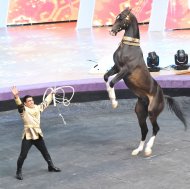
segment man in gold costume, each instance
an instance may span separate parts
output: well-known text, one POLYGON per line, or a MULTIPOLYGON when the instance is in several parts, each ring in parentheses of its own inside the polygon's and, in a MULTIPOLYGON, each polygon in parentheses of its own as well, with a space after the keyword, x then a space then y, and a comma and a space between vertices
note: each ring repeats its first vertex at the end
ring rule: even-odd
POLYGON ((51 172, 58 172, 62 171, 59 168, 55 167, 50 156, 43 139, 43 135, 42 131, 40 127, 40 114, 48 107, 52 100, 53 94, 54 93, 50 93, 41 104, 37 105, 35 104, 32 96, 28 95, 26 95, 23 99, 23 104, 19 97, 19 92, 18 90, 14 85, 11 90, 14 96, 15 101, 18 108, 18 111, 23 121, 24 127, 22 138, 21 151, 17 161, 17 165, 16 178, 20 180, 23 180, 22 172, 22 168, 23 164, 32 145, 33 145, 39 150, 46 161, 48 165, 48 171, 51 172))

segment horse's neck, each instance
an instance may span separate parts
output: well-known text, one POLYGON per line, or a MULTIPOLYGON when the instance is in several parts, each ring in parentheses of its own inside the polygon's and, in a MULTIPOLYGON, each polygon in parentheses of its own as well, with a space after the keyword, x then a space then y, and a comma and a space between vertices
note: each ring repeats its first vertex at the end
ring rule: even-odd
POLYGON ((126 30, 125 31, 124 36, 132 37, 133 38, 140 39, 139 29, 138 24, 134 24, 136 25, 132 25, 126 30))

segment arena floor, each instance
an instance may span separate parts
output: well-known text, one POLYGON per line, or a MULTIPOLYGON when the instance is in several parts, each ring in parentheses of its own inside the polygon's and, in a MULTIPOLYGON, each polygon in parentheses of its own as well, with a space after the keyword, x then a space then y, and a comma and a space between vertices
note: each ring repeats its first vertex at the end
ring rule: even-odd
MULTIPOLYGON (((158 120, 161 129, 156 139, 152 156, 146 158, 143 153, 133 157, 130 152, 139 145, 140 135, 140 131, 134 111, 134 108, 136 99, 120 100, 118 109, 113 110, 109 100, 101 101, 81 103, 73 103, 68 107, 60 108, 68 125, 64 126, 62 120, 59 116, 57 110, 54 106, 50 106, 42 115, 42 127, 46 144, 55 165, 63 170, 59 173, 49 173, 47 170, 47 165, 40 153, 35 147, 32 147, 24 164, 23 169, 23 174, 24 180, 20 181, 15 179, 16 167, 16 163, 20 150, 22 127, 22 123, 17 110, 6 111, 0 113, 0 131, 1 135, 0 142, 0 188, 3 189, 40 189, 44 188, 51 189, 126 189, 137 189, 141 188, 152 189, 188 189, 190 184, 190 160, 189 156, 190 150, 190 134, 189 129, 185 132, 182 123, 171 113, 166 108, 160 116, 158 120)), ((189 106, 190 102, 189 97, 174 97, 180 104, 184 113, 187 115, 188 123, 190 120, 189 116, 190 112, 189 106)), ((148 139, 151 135, 151 127, 149 123, 149 132, 148 139)))

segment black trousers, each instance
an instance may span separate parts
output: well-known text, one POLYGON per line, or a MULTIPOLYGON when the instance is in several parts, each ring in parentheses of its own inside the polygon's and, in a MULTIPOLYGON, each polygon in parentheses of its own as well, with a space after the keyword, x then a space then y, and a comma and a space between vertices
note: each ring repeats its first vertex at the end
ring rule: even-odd
POLYGON ((46 161, 48 165, 49 166, 53 166, 53 164, 50 156, 48 152, 44 141, 42 137, 40 135, 40 138, 36 140, 26 140, 26 139, 25 137, 22 141, 21 147, 21 151, 19 157, 17 161, 17 170, 21 170, 25 159, 26 159, 28 153, 32 145, 33 145, 39 150, 46 161))

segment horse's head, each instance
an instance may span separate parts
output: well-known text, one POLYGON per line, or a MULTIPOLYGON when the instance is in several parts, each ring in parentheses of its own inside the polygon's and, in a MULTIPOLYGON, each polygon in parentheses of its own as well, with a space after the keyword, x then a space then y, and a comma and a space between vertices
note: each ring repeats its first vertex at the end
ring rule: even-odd
POLYGON ((129 26, 131 22, 131 18, 132 12, 131 14, 131 9, 127 8, 123 11, 117 16, 115 21, 110 32, 111 35, 116 36, 118 32, 120 32, 122 30, 126 30, 129 26))

